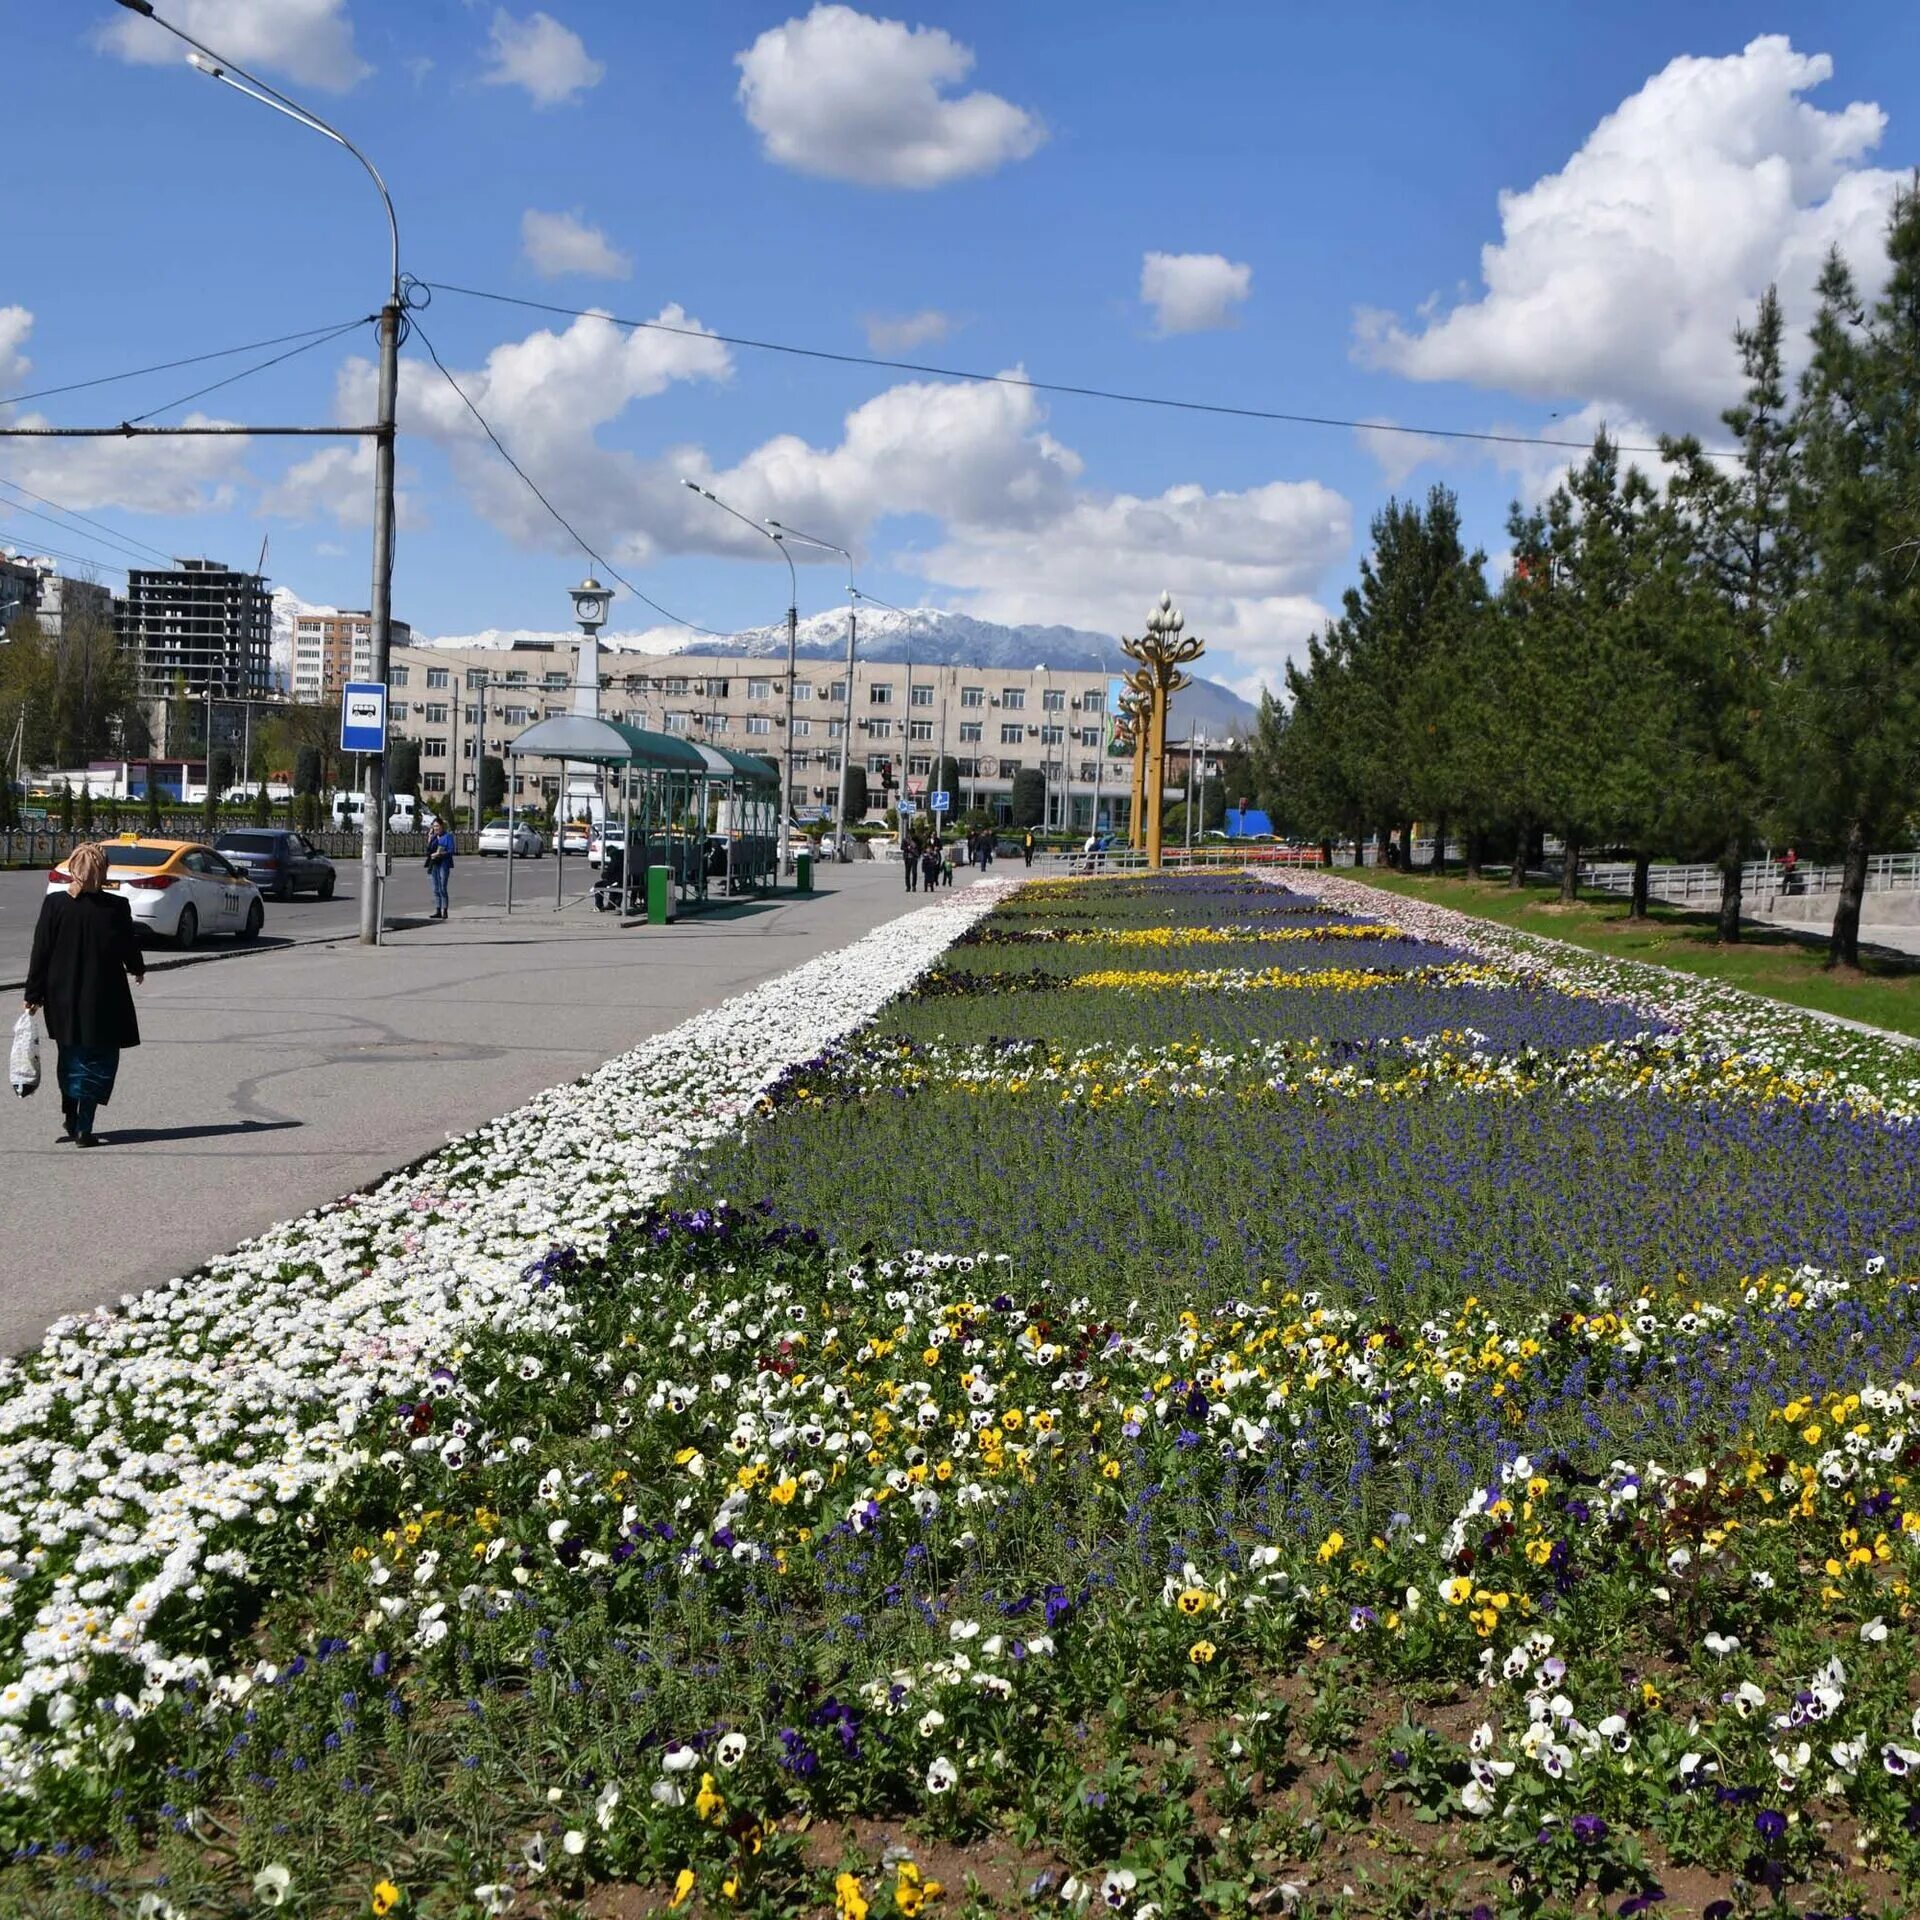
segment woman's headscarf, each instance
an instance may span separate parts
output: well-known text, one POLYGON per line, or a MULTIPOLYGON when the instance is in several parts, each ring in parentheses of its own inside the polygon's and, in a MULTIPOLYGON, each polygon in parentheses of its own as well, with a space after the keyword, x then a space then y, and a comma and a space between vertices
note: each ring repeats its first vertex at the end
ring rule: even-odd
POLYGON ((69 876, 68 891, 74 897, 102 889, 109 864, 109 858, 105 848, 97 843, 81 843, 72 850, 65 864, 69 876))

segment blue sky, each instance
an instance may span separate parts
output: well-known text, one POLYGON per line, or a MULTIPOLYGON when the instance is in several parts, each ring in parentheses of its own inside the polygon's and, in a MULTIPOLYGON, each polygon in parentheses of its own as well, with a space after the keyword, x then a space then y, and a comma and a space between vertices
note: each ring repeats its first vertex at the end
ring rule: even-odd
MULTIPOLYGON (((1919 154, 1920 14, 1893 6, 1612 8, 930 3, 896 14, 849 7, 554 0, 548 9, 432 0, 175 0, 161 10, 337 121, 385 170, 400 209, 404 267, 421 278, 733 334, 1071 382, 1367 420, 1556 435, 1710 427, 1731 394, 1728 331, 1772 277, 1797 315, 1825 246, 1846 245, 1870 280, 1886 196, 1919 154)), ((1370 516, 1394 488, 1457 487, 1474 536, 1497 554, 1507 500, 1547 486, 1561 456, 1182 414, 790 359, 439 294, 420 321, 532 474, 648 595, 698 623, 725 629, 778 617, 786 578, 769 548, 676 484, 680 475, 856 548, 863 586, 887 600, 1128 631, 1164 583, 1212 641, 1217 673, 1249 689, 1299 647, 1349 578, 1370 516)), ((108 0, 78 0, 10 23, 9 245, 0 272, 0 397, 366 314, 381 297, 386 241, 373 193, 347 155, 200 75, 108 0)), ((0 475, 154 548, 253 561, 310 601, 365 604, 369 483, 364 452, 260 441, 0 446, 0 475)), ((560 625, 584 561, 486 447, 415 341, 404 376, 396 612, 430 634, 560 625)), ((355 334, 194 403, 205 417, 256 423, 361 417, 371 339, 355 334)), ((15 405, 16 419, 113 422, 245 364, 243 359, 15 405)), ((99 530, 0 511, 0 542, 124 559, 99 530)), ((802 574, 803 613, 837 599, 837 571, 802 574)), ((630 604, 617 627, 660 624, 630 604)))

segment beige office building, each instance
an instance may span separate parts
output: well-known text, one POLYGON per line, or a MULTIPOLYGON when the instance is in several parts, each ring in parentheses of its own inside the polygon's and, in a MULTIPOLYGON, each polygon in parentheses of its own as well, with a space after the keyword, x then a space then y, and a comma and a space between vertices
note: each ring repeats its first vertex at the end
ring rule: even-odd
MULTIPOLYGON (((1085 830, 1097 816, 1107 826, 1125 822, 1130 760, 1101 753, 1110 681, 1103 672, 860 663, 856 666, 852 700, 853 764, 866 769, 874 816, 903 794, 924 804, 940 758, 952 757, 960 773, 954 811, 980 807, 1005 818, 1016 774, 1035 769, 1047 783, 1047 822, 1085 830)), ((529 724, 571 708, 579 649, 572 643, 543 641, 474 649, 395 645, 392 655, 392 730, 422 744, 422 784, 428 795, 470 801, 480 754, 498 755, 529 724)), ((601 647, 600 708, 603 717, 778 760, 788 731, 784 659, 695 653, 664 655, 617 651, 601 647)), ((844 663, 803 659, 792 688, 792 791, 798 816, 832 816, 848 715, 844 663)), ((516 798, 533 799, 557 786, 558 767, 531 765, 508 777, 516 798)))

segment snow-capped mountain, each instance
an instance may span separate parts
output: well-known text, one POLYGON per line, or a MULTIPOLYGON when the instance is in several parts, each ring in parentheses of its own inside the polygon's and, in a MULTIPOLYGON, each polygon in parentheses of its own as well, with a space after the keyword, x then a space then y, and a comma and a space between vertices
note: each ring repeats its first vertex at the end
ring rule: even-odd
MULTIPOLYGON (((867 604, 859 608, 858 655, 867 661, 996 669, 1045 667, 1119 673, 1129 665, 1112 636, 1058 625, 1007 626, 937 609, 891 610, 867 604)), ((692 652, 754 657, 784 657, 787 639, 784 623, 713 637, 667 627, 601 634, 603 649, 661 655, 692 652)), ((1255 708, 1219 682, 1197 677, 1192 688, 1176 696, 1174 726, 1182 735, 1189 721, 1219 738, 1251 729, 1255 708)), ((803 659, 826 660, 844 658, 848 611, 843 607, 808 616, 797 624, 797 651, 803 659)), ((573 643, 575 633, 493 629, 473 634, 415 641, 419 644, 465 648, 508 647, 517 642, 573 643)))

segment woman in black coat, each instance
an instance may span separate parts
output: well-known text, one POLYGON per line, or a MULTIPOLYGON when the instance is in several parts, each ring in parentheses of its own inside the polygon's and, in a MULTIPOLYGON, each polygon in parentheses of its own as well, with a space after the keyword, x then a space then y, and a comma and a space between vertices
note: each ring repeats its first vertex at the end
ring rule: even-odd
POLYGON ((110 1101, 122 1049, 141 1043, 128 978, 140 983, 145 971, 127 900, 102 890, 109 862, 104 847, 89 842, 75 848, 67 863, 68 888, 45 896, 35 934, 24 995, 28 1011, 43 1010, 47 1028, 58 1047, 58 1076, 65 1120, 64 1137, 87 1149, 98 1144, 93 1130, 97 1107, 110 1101))

